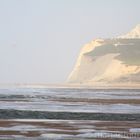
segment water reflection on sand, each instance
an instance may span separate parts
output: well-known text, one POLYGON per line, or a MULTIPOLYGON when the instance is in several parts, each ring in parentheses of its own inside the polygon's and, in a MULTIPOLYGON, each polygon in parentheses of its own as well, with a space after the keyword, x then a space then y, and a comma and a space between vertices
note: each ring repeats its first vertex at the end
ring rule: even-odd
POLYGON ((36 120, 30 119, 32 120, 26 120, 28 119, 23 120, 19 119, 21 120, 0 120, 0 136, 1 138, 10 139, 21 139, 19 138, 26 139, 32 138, 35 139, 63 139, 79 139, 77 140, 95 138, 101 139, 114 138, 125 139, 129 139, 131 138, 131 134, 133 134, 133 138, 138 138, 140 135, 140 131, 139 126, 140 128, 140 122, 130 121, 122 121, 124 122, 118 121, 101 121, 77 120, 45 120, 36 120))
POLYGON ((91 112, 112 113, 140 113, 140 91, 139 89, 131 90, 120 90, 104 89, 100 90, 94 89, 69 89, 54 88, 50 89, 44 88, 23 88, 15 89, 17 88, 13 89, 6 89, 0 90, 0 109, 10 109, 23 110, 44 111, 48 111, 79 112, 91 112))
POLYGON ((40 140, 63 140, 72 139, 76 140, 95 139, 101 140, 116 139, 140 139, 140 122, 138 116, 140 113, 140 89, 128 89, 124 90, 120 89, 112 90, 114 89, 92 89, 52 88, 8 88, 6 89, 0 89, 0 139, 13 140, 35 139, 40 140), (83 116, 87 113, 94 113, 94 117, 98 121, 96 121, 90 117, 83 120, 77 119, 79 115, 83 116), (125 118, 118 117, 117 120, 110 118, 114 116, 111 114, 119 114, 125 115, 125 118), (68 113, 80 113, 76 115, 78 116, 73 121, 71 118, 73 114, 68 113), (54 118, 47 118, 48 112, 53 113, 54 118), (67 116, 68 118, 62 120, 61 118, 55 119, 59 116, 63 117, 67 116), (126 117, 130 115, 132 121, 128 121, 126 117), (36 112, 37 118, 32 115, 36 112), (47 119, 43 119, 45 113, 47 119), (103 118, 104 116, 109 117, 107 119, 103 118), (12 116, 13 119, 10 119, 10 115, 12 116), (100 113, 103 113, 102 117, 101 117, 100 113), (26 120, 24 116, 27 116, 26 120), (24 119, 18 119, 23 117, 24 119), (118 121, 122 119, 124 121, 118 121), (56 113, 58 112, 63 112, 62 113, 56 113), (112 112, 109 116, 107 115, 112 112), (98 120, 98 115, 100 117, 98 120), (9 118, 8 120, 4 118, 9 118), (135 113, 137 116, 136 118, 135 113))

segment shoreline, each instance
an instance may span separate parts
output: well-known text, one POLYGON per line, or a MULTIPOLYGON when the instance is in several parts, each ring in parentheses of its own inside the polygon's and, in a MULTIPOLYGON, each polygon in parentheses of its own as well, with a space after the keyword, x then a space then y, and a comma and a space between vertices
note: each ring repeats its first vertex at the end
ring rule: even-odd
POLYGON ((0 89, 9 88, 64 88, 62 89, 68 88, 73 89, 71 88, 82 89, 140 89, 140 84, 130 84, 132 83, 128 84, 100 84, 94 83, 96 84, 92 83, 94 84, 70 84, 72 83, 68 84, 66 83, 50 84, 25 84, 24 83, 18 84, 1 84, 0 82, 0 89))

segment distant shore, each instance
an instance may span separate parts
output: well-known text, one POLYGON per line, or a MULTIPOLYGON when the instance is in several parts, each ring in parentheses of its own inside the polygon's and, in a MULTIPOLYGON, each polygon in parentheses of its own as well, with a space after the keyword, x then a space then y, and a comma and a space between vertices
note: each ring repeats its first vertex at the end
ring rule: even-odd
POLYGON ((42 84, 38 83, 32 84, 28 83, 30 84, 22 83, 10 84, 6 84, 0 83, 0 88, 76 88, 80 89, 78 88, 85 89, 140 89, 140 83, 132 84, 134 83, 120 84, 104 84, 106 83, 101 84, 97 83, 87 84, 81 84, 83 83, 79 84, 79 83, 77 84, 73 83, 75 84, 71 83, 62 83, 50 84, 40 83, 42 84))

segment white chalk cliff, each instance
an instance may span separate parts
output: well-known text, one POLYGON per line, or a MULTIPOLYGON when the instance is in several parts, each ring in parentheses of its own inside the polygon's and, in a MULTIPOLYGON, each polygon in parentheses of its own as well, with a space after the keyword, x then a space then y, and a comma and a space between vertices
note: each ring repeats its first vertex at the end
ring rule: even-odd
POLYGON ((94 40, 87 44, 83 47, 80 53, 76 64, 68 79, 69 84, 70 83, 89 84, 97 84, 101 85, 106 84, 136 84, 140 84, 140 25, 137 25, 135 28, 125 35, 120 36, 112 39, 98 39, 94 40))
POLYGON ((129 39, 134 38, 139 38, 140 40, 140 24, 137 25, 137 26, 128 33, 117 38, 131 38, 129 39))

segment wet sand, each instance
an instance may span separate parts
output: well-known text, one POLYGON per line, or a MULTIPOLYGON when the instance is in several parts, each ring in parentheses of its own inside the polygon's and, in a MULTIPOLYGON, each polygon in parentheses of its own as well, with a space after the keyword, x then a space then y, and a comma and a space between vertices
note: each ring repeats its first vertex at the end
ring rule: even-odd
POLYGON ((76 89, 64 88, 66 89, 56 88, 51 89, 45 88, 23 88, 19 89, 1 89, 0 92, 0 140, 65 140, 92 140, 110 140, 114 139, 125 140, 127 139, 132 140, 140 140, 140 89, 119 89, 115 90, 109 89, 76 89))
POLYGON ((133 131, 133 135, 135 132, 135 137, 140 138, 140 130, 136 131, 137 130, 135 129, 140 127, 140 122, 132 121, 124 121, 123 123, 120 121, 102 121, 76 120, 49 120, 36 120, 30 119, 32 120, 28 120, 24 119, 26 120, 0 120, 0 137, 10 138, 8 136, 12 136, 17 139, 20 137, 21 138, 25 138, 44 139, 53 139, 55 140, 56 138, 61 139, 85 139, 96 138, 98 133, 98 139, 106 139, 110 137, 114 138, 117 136, 114 134, 118 134, 118 138, 123 139, 124 136, 129 134, 130 135, 133 131), (102 134, 104 134, 104 138, 102 138, 102 134))
POLYGON ((40 111, 33 111, 15 110, 4 110, 0 109, 0 119, 32 119, 49 119, 68 120, 97 120, 114 121, 140 121, 140 114, 126 114, 112 113, 92 113, 74 112, 58 112, 40 111))

